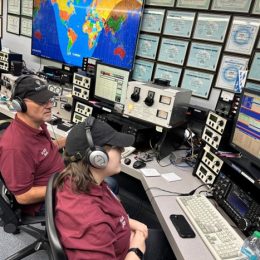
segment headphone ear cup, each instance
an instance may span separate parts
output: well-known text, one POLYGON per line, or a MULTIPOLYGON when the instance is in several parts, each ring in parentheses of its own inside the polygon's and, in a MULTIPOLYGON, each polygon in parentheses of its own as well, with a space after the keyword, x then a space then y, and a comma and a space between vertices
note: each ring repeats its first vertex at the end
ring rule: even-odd
POLYGON ((12 100, 12 104, 13 108, 17 111, 15 112, 21 112, 25 113, 27 111, 27 107, 24 101, 19 97, 14 97, 12 100))
POLYGON ((84 163, 90 164, 93 167, 98 169, 102 169, 106 167, 108 163, 109 159, 108 155, 103 147, 95 146, 95 149, 93 150, 89 148, 86 151, 85 156, 83 159, 84 163))

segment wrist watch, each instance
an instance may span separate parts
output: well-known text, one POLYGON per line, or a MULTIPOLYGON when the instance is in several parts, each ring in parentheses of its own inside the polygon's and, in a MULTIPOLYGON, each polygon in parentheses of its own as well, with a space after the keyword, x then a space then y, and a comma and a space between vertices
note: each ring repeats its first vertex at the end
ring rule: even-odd
POLYGON ((130 252, 134 252, 140 259, 141 260, 145 259, 144 258, 144 255, 142 251, 138 248, 131 248, 128 250, 128 254, 130 252))

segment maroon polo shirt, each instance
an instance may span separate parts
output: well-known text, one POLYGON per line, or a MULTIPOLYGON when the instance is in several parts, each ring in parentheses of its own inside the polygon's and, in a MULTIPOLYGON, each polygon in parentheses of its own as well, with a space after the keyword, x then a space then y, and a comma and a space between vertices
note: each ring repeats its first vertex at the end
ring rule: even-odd
MULTIPOLYGON (((59 152, 57 146, 52 141, 45 123, 41 125, 42 130, 36 129, 29 126, 22 121, 16 116, 15 118, 5 131, 0 141, 0 170, 2 175, 9 190, 15 195, 19 195, 25 193, 33 187, 40 186, 46 186, 50 177, 53 173, 60 172, 64 169, 64 165, 62 157, 59 152)), ((38 204, 26 205, 22 205, 23 212, 32 215, 39 210, 42 203, 36 203, 38 204)))
POLYGON ((70 180, 67 180, 62 189, 57 191, 56 196, 56 207, 55 220, 57 229, 60 235, 61 241, 69 260, 87 259, 96 260, 104 259, 109 260, 124 260, 129 248, 130 238, 130 229, 128 216, 119 200, 115 196, 104 182, 100 186, 93 185, 89 194, 76 194, 72 192, 70 180))

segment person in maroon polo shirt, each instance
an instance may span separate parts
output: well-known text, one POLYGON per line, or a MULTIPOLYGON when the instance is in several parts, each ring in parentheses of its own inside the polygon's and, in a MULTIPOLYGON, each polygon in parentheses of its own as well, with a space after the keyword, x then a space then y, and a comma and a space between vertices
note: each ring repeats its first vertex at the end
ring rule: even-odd
POLYGON ((13 88, 12 103, 17 112, 14 119, 4 133, 0 140, 0 172, 8 188, 15 196, 18 203, 22 205, 22 211, 27 214, 34 215, 39 213, 44 202, 46 190, 46 186, 51 175, 64 169, 64 164, 63 159, 58 150, 65 145, 65 138, 54 141, 52 141, 45 123, 51 119, 51 111, 53 104, 52 98, 56 95, 49 90, 45 82, 38 77, 33 75, 23 75, 17 79, 13 88))
POLYGON ((69 259, 89 259, 94 260, 107 259, 119 259, 136 260, 141 259, 145 250, 145 241, 148 235, 148 231, 147 226, 140 222, 129 218, 118 198, 113 194, 104 181, 105 178, 119 173, 121 169, 121 154, 123 147, 130 146, 134 143, 134 136, 118 132, 106 123, 89 116, 85 122, 74 126, 68 135, 65 147, 65 161, 67 166, 64 170, 58 177, 54 185, 57 187, 56 198, 55 221, 61 242, 69 259))
POLYGON ((117 132, 108 124, 92 117, 88 117, 85 122, 79 124, 73 127, 67 138, 65 148, 65 161, 66 167, 63 172, 59 174, 54 184, 56 188, 55 222, 61 242, 64 248, 69 260, 87 259, 96 260, 106 259, 107 260, 134 260, 143 259, 164 260, 175 259, 171 249, 165 236, 161 229, 149 230, 146 225, 138 221, 129 218, 125 210, 117 197, 113 194, 104 180, 108 177, 120 173, 121 169, 121 153, 124 147, 133 145, 135 138, 131 135, 117 132))

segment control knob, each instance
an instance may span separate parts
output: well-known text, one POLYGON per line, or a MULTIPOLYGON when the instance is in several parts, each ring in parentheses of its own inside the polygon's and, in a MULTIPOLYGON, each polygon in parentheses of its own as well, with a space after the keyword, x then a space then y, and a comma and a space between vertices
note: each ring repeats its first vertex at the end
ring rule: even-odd
POLYGON ((240 230, 244 231, 248 230, 248 229, 251 225, 251 221, 245 218, 241 218, 238 222, 238 226, 240 230))
POLYGON ((216 143, 218 140, 218 136, 214 136, 213 139, 216 143))
POLYGON ((225 121, 221 120, 218 122, 219 126, 223 126, 224 124, 224 122, 225 121))
POLYGON ((215 161, 215 166, 219 167, 220 166, 220 162, 218 161, 219 160, 215 161))

